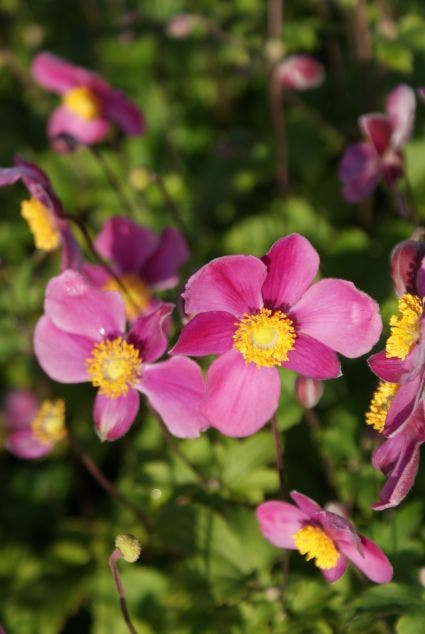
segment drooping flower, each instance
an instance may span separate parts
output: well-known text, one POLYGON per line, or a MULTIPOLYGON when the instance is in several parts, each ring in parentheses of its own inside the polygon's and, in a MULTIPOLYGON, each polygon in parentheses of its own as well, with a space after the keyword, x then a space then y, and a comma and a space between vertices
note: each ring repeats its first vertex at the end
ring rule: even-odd
POLYGON ((86 69, 72 64, 48 52, 42 52, 35 57, 32 64, 32 73, 35 80, 43 87, 62 96, 62 104, 54 110, 49 120, 48 129, 49 138, 53 139, 63 134, 68 135, 83 144, 93 144, 102 140, 109 131, 110 123, 114 123, 128 136, 140 135, 144 132, 145 126, 141 111, 119 90, 113 89, 106 81, 96 74, 86 69))
POLYGON ((169 227, 165 228, 160 237, 149 229, 127 218, 115 216, 107 221, 95 241, 96 250, 105 258, 109 260, 114 271, 122 283, 121 287, 117 282, 101 265, 84 264, 84 273, 93 284, 105 290, 120 291, 125 302, 128 320, 133 321, 141 314, 145 314, 158 306, 159 300, 154 297, 153 291, 173 288, 178 283, 180 266, 189 259, 189 250, 183 237, 176 229, 169 227))
POLYGON ((318 87, 324 82, 324 68, 316 59, 309 55, 303 54, 296 54, 288 57, 280 64, 275 68, 275 80, 285 88, 298 91, 302 91, 318 87))
POLYGON ((21 179, 31 196, 30 200, 24 200, 21 205, 21 215, 28 223, 30 230, 33 235, 36 248, 48 252, 62 248, 62 259, 61 266, 62 270, 69 268, 79 268, 82 262, 82 255, 77 243, 65 218, 62 205, 55 193, 50 181, 45 173, 35 165, 26 161, 21 156, 16 156, 14 161, 16 166, 8 168, 0 168, 0 186, 9 185, 21 179))
POLYGON ((209 367, 203 411, 210 424, 226 435, 241 437, 254 433, 268 421, 277 409, 280 393, 279 367, 287 368, 314 379, 337 378, 341 373, 337 352, 351 358, 364 354, 377 342, 382 326, 377 303, 350 282, 336 279, 324 279, 310 286, 318 271, 319 256, 310 243, 297 233, 277 241, 262 259, 245 255, 225 256, 212 261, 190 277, 183 295, 186 313, 192 318, 184 328, 172 353, 199 356, 215 354, 221 355, 209 367))
POLYGON ((378 113, 370 113, 359 117, 359 125, 367 141, 350 145, 346 150, 341 160, 338 174, 343 186, 343 197, 350 203, 359 202, 371 194, 378 184, 379 180, 383 177, 389 187, 393 186, 397 179, 402 175, 404 168, 404 160, 402 150, 403 144, 410 138, 413 127, 415 111, 415 97, 414 92, 408 85, 400 84, 389 94, 386 105, 386 114, 378 113))
POLYGON ((36 325, 34 337, 34 350, 41 367, 52 379, 64 383, 91 382, 98 390, 94 406, 94 419, 97 432, 102 440, 115 440, 127 432, 134 420, 139 408, 139 392, 145 394, 151 406, 160 416, 172 434, 179 437, 195 437, 208 425, 198 409, 204 390, 202 374, 197 364, 191 360, 181 356, 163 362, 153 363, 165 353, 167 342, 162 325, 172 311, 172 304, 162 304, 148 315, 139 317, 129 332, 125 332, 125 305, 119 293, 102 291, 91 285, 79 272, 68 270, 49 281, 45 294, 44 313, 36 325))
POLYGON ((373 542, 357 532, 351 523, 339 515, 325 510, 310 498, 293 490, 290 495, 295 504, 278 501, 269 501, 260 505, 256 512, 262 534, 275 546, 299 551, 308 560, 313 560, 327 581, 334 582, 344 574, 349 560, 369 578, 376 583, 385 583, 391 580, 393 572, 391 564, 380 548, 373 542))
POLYGON ((62 399, 50 400, 43 400, 41 404, 32 392, 25 390, 17 390, 7 394, 5 406, 6 448, 12 453, 18 457, 26 459, 35 459, 40 458, 51 452, 55 445, 66 437, 65 420, 65 403, 62 399))

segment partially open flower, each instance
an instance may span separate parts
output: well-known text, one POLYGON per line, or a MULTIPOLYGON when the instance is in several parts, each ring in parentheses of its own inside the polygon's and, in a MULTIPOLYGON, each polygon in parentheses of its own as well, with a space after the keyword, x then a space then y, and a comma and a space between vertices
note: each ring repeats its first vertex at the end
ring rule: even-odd
POLYGON ((423 228, 416 236, 398 243, 392 250, 390 258, 390 270, 395 292, 399 297, 406 293, 414 294, 416 287, 416 277, 422 261, 425 255, 425 243, 423 240, 423 228))

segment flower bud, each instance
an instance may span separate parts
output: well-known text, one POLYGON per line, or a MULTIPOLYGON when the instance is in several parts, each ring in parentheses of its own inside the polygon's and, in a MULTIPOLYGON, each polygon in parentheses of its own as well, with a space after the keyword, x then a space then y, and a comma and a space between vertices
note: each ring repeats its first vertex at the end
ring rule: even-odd
POLYGON ((117 536, 115 542, 115 546, 119 549, 124 560, 130 563, 134 563, 139 558, 141 551, 141 545, 138 539, 132 535, 128 534, 122 534, 117 536))
POLYGON ((393 282, 395 291, 398 296, 408 293, 417 294, 416 287, 416 276, 420 266, 422 258, 425 256, 425 242, 421 241, 423 230, 413 235, 411 239, 405 240, 397 244, 392 251, 390 258, 390 272, 393 282))
POLYGON ((317 87, 323 83, 324 77, 324 68, 319 62, 309 55, 293 55, 286 58, 277 68, 275 72, 276 81, 286 88, 299 91, 306 90, 317 87))
POLYGON ((317 405, 323 393, 323 385, 321 381, 301 376, 298 376, 295 383, 295 395, 299 403, 306 409, 311 409, 317 405))
POLYGON ((190 35, 196 28, 203 25, 204 21, 203 17, 195 14, 183 13, 174 16, 170 19, 166 26, 167 35, 175 39, 183 39, 190 35))

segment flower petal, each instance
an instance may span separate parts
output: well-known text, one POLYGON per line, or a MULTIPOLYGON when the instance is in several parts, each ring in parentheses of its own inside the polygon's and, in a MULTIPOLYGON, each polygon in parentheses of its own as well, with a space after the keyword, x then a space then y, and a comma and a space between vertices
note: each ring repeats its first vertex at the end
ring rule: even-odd
POLYGON ((387 415, 383 432, 386 437, 391 436, 401 430, 412 413, 421 395, 423 379, 422 372, 405 383, 401 384, 392 401, 387 415))
POLYGON ((143 134, 146 129, 144 118, 140 109, 132 102, 128 99, 122 91, 114 89, 110 89, 102 94, 102 107, 104 116, 118 125, 125 134, 129 136, 134 136, 143 134))
POLYGON ((308 515, 294 505, 285 502, 275 501, 267 501, 258 506, 256 512, 257 520, 259 521, 261 533, 274 545, 281 548, 296 549, 295 543, 292 536, 297 532, 308 519, 308 515))
POLYGON ((83 68, 74 65, 66 61, 59 57, 47 52, 43 52, 35 56, 31 66, 31 71, 34 78, 37 83, 51 91, 62 94, 75 87, 89 84, 94 74, 83 68))
POLYGON ((109 130, 109 124, 107 120, 101 117, 90 119, 86 119, 77 115, 71 110, 64 106, 58 106, 52 113, 49 119, 48 126, 48 134, 51 139, 62 134, 68 134, 82 144, 90 144, 97 143, 105 137, 109 130))
POLYGON ((387 358, 385 349, 379 352, 369 357, 367 361, 372 371, 381 379, 388 382, 399 383, 402 375, 406 372, 406 366, 405 361, 394 357, 387 358))
POLYGON ((335 567, 330 569, 325 569, 321 570, 322 574, 329 583, 332 583, 338 580, 344 573, 346 569, 348 564, 348 558, 344 555, 341 554, 335 567))
POLYGON ((140 273, 142 266, 158 247, 159 241, 157 235, 149 229, 138 224, 127 217, 116 216, 109 219, 104 225, 97 237, 95 243, 96 248, 103 257, 111 260, 115 265, 119 273, 140 273))
POLYGON ((139 409, 139 397, 138 392, 134 389, 129 389, 126 395, 113 399, 109 398, 98 392, 95 399, 93 414, 96 431, 101 440, 115 441, 125 435, 133 423, 139 409))
POLYGON ((8 429, 17 429, 25 427, 29 425, 36 415, 38 410, 38 402, 35 396, 32 392, 25 390, 15 390, 7 393, 5 404, 5 422, 8 429))
POLYGON ((311 516, 322 511, 323 510, 317 502, 311 498, 294 490, 290 492, 290 496, 297 506, 297 507, 303 511, 306 515, 311 516))
POLYGON ((198 314, 185 325, 176 344, 171 351, 171 354, 182 354, 192 356, 202 356, 214 354, 221 354, 232 348, 233 344, 233 336, 236 330, 235 319, 234 315, 226 312, 215 311, 198 314))
POLYGON ((293 370, 302 375, 310 378, 319 379, 327 379, 339 377, 342 374, 340 364, 336 353, 327 346, 312 338, 301 333, 297 337, 295 344, 295 348, 288 353, 288 360, 282 363, 282 367, 293 370))
POLYGON ((414 121, 416 105, 415 94, 412 88, 405 84, 400 84, 388 94, 386 108, 393 127, 392 145, 397 148, 409 139, 412 133, 414 121))
POLYGON ((278 66, 275 72, 277 81, 287 88, 300 91, 306 90, 320 86, 323 82, 324 78, 324 68, 316 59, 309 55, 301 54, 286 57, 283 63, 278 66))
POLYGON ((174 305, 169 303, 160 303, 158 307, 152 312, 147 315, 143 315, 138 318, 132 327, 128 337, 128 342, 134 345, 140 352, 143 362, 150 362, 154 361, 163 355, 166 349, 168 341, 165 330, 167 326, 167 319, 173 311, 174 305))
POLYGON ((179 269, 189 258, 190 254, 184 237, 175 229, 171 227, 166 227, 161 234, 159 245, 155 251, 143 265, 141 272, 143 279, 152 287, 161 290, 172 288, 178 283, 179 277, 179 269))
POLYGON ((347 542, 343 544, 338 544, 340 549, 368 578, 377 583, 387 583, 392 579, 393 573, 393 568, 385 554, 375 543, 360 534, 361 549, 357 549, 353 544, 347 542))
POLYGON ((343 185, 343 196, 347 202, 352 203, 358 202, 369 196, 378 184, 381 174, 381 164, 374 148, 368 143, 359 143, 350 146, 346 149, 339 166, 338 176, 343 185))
POLYGON ((62 243, 61 272, 67 269, 81 270, 83 262, 83 255, 77 241, 68 226, 65 226, 60 228, 62 243))
POLYGON ((360 117, 359 122, 360 127, 371 143, 379 155, 382 155, 388 147, 390 143, 393 130, 392 124, 390 119, 387 115, 379 113, 371 113, 360 117))
POLYGON ((53 443, 41 443, 33 434, 31 429, 20 429, 13 432, 7 436, 6 447, 11 453, 20 458, 27 459, 37 459, 42 457, 52 451, 53 447, 53 443))

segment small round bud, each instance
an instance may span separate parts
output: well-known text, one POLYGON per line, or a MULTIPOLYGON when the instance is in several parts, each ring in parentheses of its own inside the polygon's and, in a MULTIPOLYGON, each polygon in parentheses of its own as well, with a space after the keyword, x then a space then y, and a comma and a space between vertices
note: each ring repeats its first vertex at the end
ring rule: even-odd
POLYGON ((136 190, 140 191, 144 191, 151 181, 151 176, 148 170, 141 166, 140 167, 136 167, 131 170, 129 174, 129 181, 131 186, 136 190))
POLYGON ((323 393, 323 384, 321 381, 301 376, 298 376, 295 383, 295 395, 299 403, 306 409, 311 409, 317 405, 320 400, 323 393))
POLYGON ((423 237, 423 229, 420 233, 414 234, 411 239, 405 240, 397 244, 392 251, 390 258, 390 273, 393 281, 395 292, 399 297, 406 293, 417 294, 416 287, 416 277, 422 260, 425 255, 425 242, 421 241, 423 237))
POLYGON ((323 65, 312 57, 304 54, 288 56, 276 69, 275 74, 276 81, 286 88, 291 90, 302 91, 318 87, 323 83, 325 74, 323 65))
POLYGON ((132 535, 128 534, 122 534, 117 536, 115 541, 115 545, 120 551, 124 560, 130 563, 136 562, 139 557, 141 553, 141 545, 138 539, 132 535))

